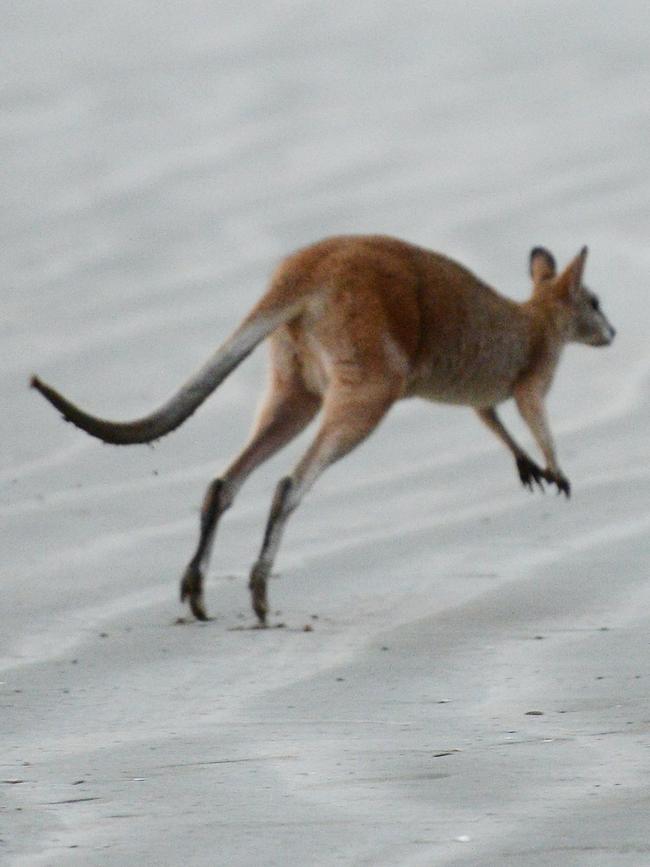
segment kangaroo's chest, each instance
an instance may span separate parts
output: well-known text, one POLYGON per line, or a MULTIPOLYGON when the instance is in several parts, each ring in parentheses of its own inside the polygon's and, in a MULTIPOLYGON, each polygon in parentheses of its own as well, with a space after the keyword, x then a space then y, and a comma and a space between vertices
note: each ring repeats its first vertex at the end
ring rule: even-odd
POLYGON ((431 400, 481 407, 497 404, 510 397, 515 383, 526 363, 527 355, 527 341, 517 330, 496 327, 488 320, 479 327, 457 329, 446 332, 443 328, 431 336, 426 350, 413 372, 409 387, 409 394, 431 400))

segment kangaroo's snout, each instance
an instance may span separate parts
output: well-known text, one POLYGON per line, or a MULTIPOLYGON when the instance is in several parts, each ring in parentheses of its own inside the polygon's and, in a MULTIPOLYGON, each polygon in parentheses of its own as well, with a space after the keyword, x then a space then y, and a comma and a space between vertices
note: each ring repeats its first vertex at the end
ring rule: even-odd
POLYGON ((611 345, 616 335, 616 329, 608 325, 607 330, 602 332, 593 338, 591 345, 595 347, 605 347, 611 345))
POLYGON ((610 345, 613 341, 617 333, 615 328, 608 322, 607 325, 607 331, 604 337, 602 345, 606 346, 610 345))

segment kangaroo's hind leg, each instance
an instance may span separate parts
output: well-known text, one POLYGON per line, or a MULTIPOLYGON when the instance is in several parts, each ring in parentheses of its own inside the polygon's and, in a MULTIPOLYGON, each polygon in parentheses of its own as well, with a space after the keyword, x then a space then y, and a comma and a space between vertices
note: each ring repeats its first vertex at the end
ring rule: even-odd
POLYGON ((200 620, 208 619, 203 599, 203 583, 212 544, 220 517, 231 505, 239 489, 253 470, 279 450, 302 431, 320 408, 320 398, 307 390, 296 368, 285 359, 285 363, 278 363, 277 352, 271 352, 274 363, 271 372, 269 388, 255 422, 248 443, 222 475, 212 481, 206 492, 201 512, 200 534, 197 548, 184 573, 180 587, 181 602, 187 600, 195 617, 200 620))
POLYGON ((367 384, 349 389, 344 386, 331 385, 324 402, 322 423, 315 439, 290 476, 281 480, 276 488, 260 554, 250 573, 250 587, 253 607, 261 626, 265 626, 268 607, 266 586, 287 520, 319 476, 326 468, 349 452, 371 433, 397 398, 402 384, 385 381, 375 384, 367 384))

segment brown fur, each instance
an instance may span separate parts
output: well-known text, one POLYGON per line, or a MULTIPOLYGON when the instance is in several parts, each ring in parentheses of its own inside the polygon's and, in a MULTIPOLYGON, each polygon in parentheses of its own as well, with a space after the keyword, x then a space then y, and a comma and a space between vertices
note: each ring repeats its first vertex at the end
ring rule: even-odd
POLYGON ((412 396, 470 406, 513 453, 521 481, 529 488, 549 482, 568 495, 571 487, 558 466, 543 403, 565 343, 572 341, 605 346, 615 335, 592 294, 582 286, 586 247, 558 277, 553 256, 542 248, 533 248, 529 265, 534 289, 529 300, 519 304, 497 293, 464 267, 444 256, 397 239, 381 236, 345 236, 329 238, 288 256, 276 270, 268 290, 227 343, 170 401, 154 414, 134 422, 116 423, 89 416, 35 377, 31 383, 71 421, 99 438, 120 443, 147 441, 164 434, 182 422, 257 343, 269 335, 271 364, 268 390, 247 446, 206 493, 199 544, 181 583, 181 594, 198 618, 206 618, 202 594, 203 576, 217 524, 250 472, 294 437, 322 409, 322 422, 313 443, 290 476, 278 485, 258 560, 251 572, 252 602, 261 624, 266 621, 266 584, 286 520, 322 471, 369 435, 397 399, 412 396), (511 437, 497 416, 496 405, 513 396, 546 459, 545 469, 540 468, 511 437))

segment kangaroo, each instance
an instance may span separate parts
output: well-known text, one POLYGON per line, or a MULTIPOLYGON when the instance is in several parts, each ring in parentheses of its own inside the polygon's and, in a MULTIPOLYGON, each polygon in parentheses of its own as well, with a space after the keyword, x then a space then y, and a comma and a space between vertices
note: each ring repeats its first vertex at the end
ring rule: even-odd
POLYGON ((88 415, 34 375, 30 383, 63 414, 64 419, 109 444, 150 443, 180 426, 243 359, 268 336, 270 344, 270 381, 247 444, 220 476, 211 481, 203 500, 198 544, 181 581, 180 594, 198 620, 208 620, 203 595, 204 576, 218 522, 252 471, 291 440, 322 410, 322 417, 315 438, 292 472, 277 484, 259 556, 250 573, 249 587, 259 627, 267 625, 267 583, 287 520, 323 471, 362 442, 375 429, 395 401, 411 396, 470 406, 512 453, 520 481, 529 491, 548 483, 569 498, 571 485, 559 466, 544 404, 563 347, 568 341, 603 347, 611 343, 616 333, 600 308, 598 298, 581 283, 588 248, 584 247, 559 275, 552 254, 541 246, 530 253, 531 298, 521 304, 504 297, 452 259, 398 239, 382 236, 341 236, 322 240, 287 257, 274 272, 268 291, 214 355, 157 411, 133 422, 114 422, 88 415), (544 457, 546 466, 540 467, 509 434, 497 414, 496 406, 512 396, 544 457))

